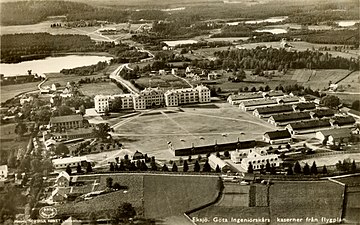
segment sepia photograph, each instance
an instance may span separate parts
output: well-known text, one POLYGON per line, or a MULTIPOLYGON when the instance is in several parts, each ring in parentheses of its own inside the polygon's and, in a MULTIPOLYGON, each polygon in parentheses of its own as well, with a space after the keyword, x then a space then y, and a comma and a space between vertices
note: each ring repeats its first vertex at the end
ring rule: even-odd
POLYGON ((0 0, 0 225, 297 225, 360 224, 360 0, 0 0))

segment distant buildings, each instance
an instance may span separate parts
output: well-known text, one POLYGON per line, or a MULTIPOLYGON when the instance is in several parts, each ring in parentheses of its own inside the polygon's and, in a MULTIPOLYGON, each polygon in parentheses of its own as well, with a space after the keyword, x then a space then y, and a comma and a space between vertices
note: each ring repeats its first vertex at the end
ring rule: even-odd
POLYGON ((8 166, 6 165, 1 165, 0 168, 0 180, 2 179, 6 179, 8 175, 8 166))
POLYGON ((76 168, 79 163, 81 166, 85 166, 85 164, 90 163, 92 163, 88 160, 87 160, 86 156, 80 156, 78 157, 69 157, 65 158, 53 159, 52 162, 54 166, 55 170, 58 169, 64 169, 68 166, 72 168, 76 168))
POLYGON ((137 94, 124 94, 108 96, 109 95, 99 95, 95 96, 94 100, 95 104, 95 109, 98 113, 102 113, 110 109, 114 101, 118 98, 120 99, 122 104, 121 109, 131 109, 140 110, 157 106, 176 106, 184 104, 195 103, 201 103, 210 102, 210 89, 202 85, 200 85, 194 88, 177 89, 169 90, 165 92, 158 88, 146 88, 137 94))
POLYGON ((323 119, 321 120, 314 120, 299 122, 294 122, 287 125, 286 127, 292 135, 299 134, 310 133, 315 132, 320 130, 329 129, 331 128, 331 124, 329 119, 323 119))
POLYGON ((337 145, 340 143, 348 143, 351 137, 352 133, 351 129, 347 128, 339 128, 337 129, 332 129, 324 130, 316 132, 316 138, 321 141, 320 142, 324 143, 324 140, 327 145, 337 145))

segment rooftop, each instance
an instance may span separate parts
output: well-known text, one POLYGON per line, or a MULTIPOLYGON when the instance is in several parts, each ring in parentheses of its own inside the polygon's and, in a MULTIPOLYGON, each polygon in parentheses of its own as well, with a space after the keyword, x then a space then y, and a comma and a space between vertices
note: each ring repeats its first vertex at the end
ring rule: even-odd
POLYGON ((276 99, 255 99, 257 100, 242 101, 244 102, 240 103, 246 107, 255 106, 268 105, 273 104, 277 104, 277 103, 276 99))
POLYGON ((348 116, 344 117, 339 117, 331 118, 334 120, 334 124, 342 125, 353 124, 356 122, 354 118, 351 116, 348 116))
POLYGON ((270 140, 275 140, 280 139, 291 138, 291 135, 288 130, 284 129, 286 130, 280 130, 268 132, 267 131, 264 135, 269 137, 270 140))
POLYGON ((256 109, 259 114, 267 114, 276 113, 285 112, 289 112, 293 111, 293 109, 291 105, 279 105, 275 106, 272 106, 264 107, 256 109))
POLYGON ((262 93, 238 93, 240 94, 230 95, 229 98, 234 101, 235 100, 241 100, 254 99, 263 98, 263 97, 262 93))
POLYGON ((295 105, 295 108, 299 110, 315 109, 316 108, 315 103, 311 102, 305 102, 303 103, 299 103, 295 105))
POLYGON ((329 109, 317 109, 317 110, 310 112, 314 115, 313 116, 321 118, 322 117, 327 117, 334 116, 335 112, 333 110, 329 109))
POLYGON ((331 135, 332 136, 344 135, 345 134, 350 136, 351 134, 351 129, 347 128, 338 128, 334 129, 330 129, 328 130, 318 131, 321 133, 326 137, 331 135))
POLYGON ((273 115, 272 118, 273 118, 275 122, 282 122, 298 120, 309 119, 311 119, 310 113, 308 112, 294 112, 290 113, 286 113, 273 115))
POLYGON ((81 156, 77 157, 69 157, 65 158, 53 159, 52 161, 55 166, 56 163, 56 165, 60 164, 77 163, 83 161, 87 161, 87 157, 85 156, 81 156))
POLYGON ((325 119, 321 120, 314 120, 306 121, 291 123, 287 126, 289 126, 294 130, 299 130, 315 128, 322 127, 330 127, 331 125, 329 121, 329 119, 325 119))
POLYGON ((55 117, 51 117, 50 119, 50 123, 60 123, 67 122, 78 121, 82 121, 83 119, 82 115, 76 114, 72 115, 62 116, 55 117))

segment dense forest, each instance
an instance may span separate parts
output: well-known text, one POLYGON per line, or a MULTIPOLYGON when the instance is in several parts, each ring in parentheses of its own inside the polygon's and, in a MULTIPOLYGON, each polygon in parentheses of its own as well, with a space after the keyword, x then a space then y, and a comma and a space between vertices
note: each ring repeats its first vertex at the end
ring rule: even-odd
POLYGON ((1 48, 1 62, 14 63, 33 58, 29 58, 23 57, 29 55, 39 55, 46 56, 51 53, 68 52, 81 52, 98 51, 103 52, 115 46, 114 43, 103 43, 97 44, 91 40, 89 36, 83 35, 74 35, 70 34, 60 35, 53 35, 46 33, 35 33, 31 34, 18 34, 4 35, 0 36, 1 48))
POLYGON ((258 71, 267 70, 299 69, 305 68, 312 69, 338 69, 359 70, 359 60, 353 59, 347 59, 339 57, 333 57, 327 53, 324 54, 316 51, 305 51, 301 52, 293 51, 288 51, 284 49, 262 48, 258 47, 254 49, 239 49, 215 52, 214 55, 219 58, 223 68, 226 69, 240 68, 247 69, 253 69, 258 71))

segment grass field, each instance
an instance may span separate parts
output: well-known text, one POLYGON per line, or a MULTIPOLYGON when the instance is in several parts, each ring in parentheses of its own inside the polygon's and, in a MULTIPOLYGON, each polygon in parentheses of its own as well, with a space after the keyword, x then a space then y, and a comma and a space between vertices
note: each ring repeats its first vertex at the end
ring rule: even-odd
POLYGON ((143 77, 140 78, 136 80, 136 83, 141 86, 144 87, 158 87, 166 89, 171 89, 184 88, 188 88, 189 86, 186 82, 172 75, 165 75, 163 76, 143 77))
POLYGON ((41 82, 33 82, 31 83, 19 84, 13 85, 1 86, 0 91, 0 101, 3 102, 12 98, 22 93, 33 91, 37 91, 37 85, 41 82))
POLYGON ((226 103, 215 103, 220 108, 182 108, 183 112, 173 113, 165 113, 160 110, 153 111, 151 115, 140 115, 120 121, 118 125, 115 125, 115 131, 126 148, 139 150, 148 154, 156 156, 157 159, 175 159, 173 153, 168 150, 167 142, 170 140, 175 148, 182 147, 191 147, 193 142, 195 146, 215 144, 215 139, 218 143, 233 142, 238 140, 261 139, 263 132, 275 129, 268 124, 235 107, 230 106, 226 103))
POLYGON ((347 91, 354 92, 360 92, 360 71, 355 71, 343 80, 338 83, 339 86, 347 91))
POLYGON ((145 216, 149 218, 161 218, 173 215, 179 215, 185 212, 199 207, 212 202, 217 198, 219 191, 218 177, 198 176, 178 176, 156 175, 148 175, 144 177, 144 202, 145 216))
POLYGON ((118 88, 116 84, 111 82, 100 82, 102 83, 83 84, 80 88, 80 92, 84 95, 88 96, 103 95, 108 95, 121 94, 124 92, 119 88, 118 88))
POLYGON ((283 218, 303 218, 302 224, 307 224, 304 219, 307 217, 312 217, 321 219, 321 217, 332 218, 341 217, 344 187, 338 184, 333 183, 329 181, 311 182, 302 182, 298 181, 296 182, 276 182, 274 185, 270 186, 270 213, 272 221, 276 221, 276 217, 283 218))

